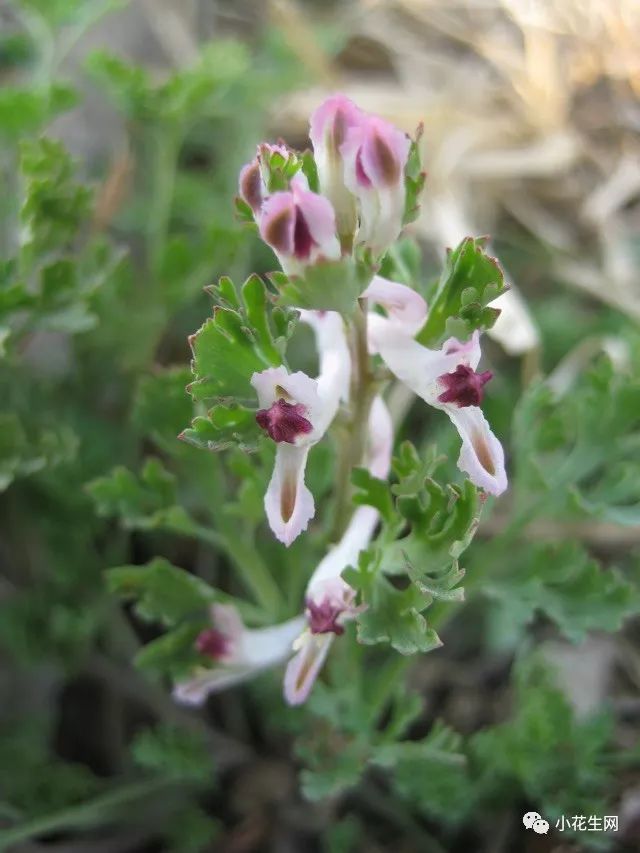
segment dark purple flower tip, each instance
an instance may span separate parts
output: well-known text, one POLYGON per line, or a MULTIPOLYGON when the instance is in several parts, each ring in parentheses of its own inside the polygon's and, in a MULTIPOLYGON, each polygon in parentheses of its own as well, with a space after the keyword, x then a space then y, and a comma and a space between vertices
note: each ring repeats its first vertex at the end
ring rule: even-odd
POLYGON ((256 420, 259 426, 266 431, 271 438, 277 443, 284 442, 294 444, 297 437, 301 434, 307 434, 311 432, 313 427, 310 421, 305 418, 306 408, 301 404, 293 404, 287 402, 281 397, 268 409, 259 410, 256 414, 256 420))
POLYGON ((444 374, 437 379, 445 386, 445 391, 439 395, 438 400, 443 403, 453 403, 460 407, 475 406, 480 405, 483 397, 483 387, 492 377, 492 371, 477 373, 470 367, 460 364, 453 373, 444 374))
POLYGON ((306 600, 306 606, 308 613, 308 620, 309 628, 312 634, 334 633, 341 636, 344 632, 344 627, 336 621, 344 611, 344 607, 326 598, 319 604, 310 599, 306 600))
POLYGON ((202 630, 196 639, 195 644, 196 650, 200 653, 215 660, 219 660, 228 654, 230 645, 229 640, 223 633, 213 627, 202 630))
POLYGON ((308 259, 315 244, 308 225, 299 207, 296 207, 296 212, 294 228, 293 243, 294 255, 299 260, 306 260, 308 259))

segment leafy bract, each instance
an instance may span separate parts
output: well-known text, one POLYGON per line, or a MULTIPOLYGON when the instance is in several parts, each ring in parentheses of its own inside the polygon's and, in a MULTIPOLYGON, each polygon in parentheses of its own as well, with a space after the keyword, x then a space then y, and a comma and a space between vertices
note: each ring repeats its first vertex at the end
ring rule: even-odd
POLYGON ((490 303, 505 290, 503 273, 497 261, 484 251, 485 240, 467 237, 453 250, 448 250, 446 263, 434 292, 429 298, 429 312, 425 324, 416 337, 419 342, 430 347, 437 347, 449 335, 465 341, 475 329, 483 330, 491 328, 499 313, 498 309, 488 307, 490 303))
POLYGON ((479 504, 475 487, 467 480, 462 486, 450 485, 444 486, 434 478, 440 461, 434 450, 422 460, 411 443, 405 441, 393 463, 398 482, 392 485, 370 477, 361 468, 354 471, 353 482, 359 489, 353 498, 356 503, 373 505, 378 509, 384 522, 383 533, 374 547, 361 554, 357 569, 350 568, 342 575, 358 592, 367 609, 358 615, 358 636, 361 642, 368 644, 387 642, 403 655, 430 651, 441 644, 436 632, 429 627, 423 613, 435 600, 450 602, 463 600, 463 591, 459 584, 465 575, 457 562, 474 535, 479 521, 479 504))
POLYGON ((278 291, 278 305, 316 310, 332 310, 347 315, 352 314, 358 298, 366 287, 372 276, 372 272, 366 263, 356 261, 349 256, 337 261, 321 261, 306 268, 303 274, 287 276, 283 271, 271 274, 270 279, 278 291))
POLYGON ((213 406, 195 418, 190 428, 183 431, 181 438, 197 446, 216 450, 225 448, 237 443, 246 448, 254 449, 259 434, 255 421, 255 409, 246 406, 248 400, 255 401, 255 393, 250 383, 253 374, 284 363, 286 342, 294 329, 295 312, 272 307, 271 300, 262 281, 255 275, 248 278, 238 294, 230 279, 222 278, 216 287, 207 288, 215 300, 214 314, 190 340, 193 352, 192 369, 195 379, 187 388, 195 401, 215 401, 213 406))

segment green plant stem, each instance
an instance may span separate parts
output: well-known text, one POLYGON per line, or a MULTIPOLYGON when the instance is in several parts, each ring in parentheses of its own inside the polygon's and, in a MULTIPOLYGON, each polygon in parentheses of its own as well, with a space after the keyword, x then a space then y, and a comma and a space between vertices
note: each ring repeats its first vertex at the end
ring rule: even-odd
POLYGON ((114 818, 114 812, 121 806, 129 804, 133 801, 153 796, 165 789, 175 786, 181 781, 176 778, 166 777, 161 779, 155 778, 132 783, 115 790, 108 791, 84 803, 61 810, 52 814, 42 816, 7 830, 0 831, 0 850, 8 850, 9 846, 17 844, 38 836, 64 830, 84 828, 107 822, 114 818))
POLYGON ((254 545, 240 535, 236 536, 232 535, 228 536, 200 525, 194 524, 193 533, 197 538, 210 544, 222 551, 231 559, 246 585, 253 593, 256 599, 263 609, 272 617, 277 617, 281 609, 282 601, 282 595, 271 573, 254 545))
POLYGON ((352 404, 351 415, 346 425, 344 440, 340 442, 338 449, 336 480, 336 500, 332 539, 337 540, 345 530, 351 515, 351 473, 354 467, 362 464, 367 438, 369 413, 377 388, 377 384, 371 371, 367 345, 367 307, 366 300, 360 300, 353 316, 351 327, 351 349, 352 367, 351 398, 352 404))
MULTIPOLYGON (((174 189, 177 159, 181 143, 181 135, 177 128, 159 128, 153 139, 154 149, 153 154, 151 199, 148 213, 147 236, 147 246, 150 270, 154 280, 159 276, 170 220, 174 189)), ((153 282, 157 289, 157 281, 153 282)))

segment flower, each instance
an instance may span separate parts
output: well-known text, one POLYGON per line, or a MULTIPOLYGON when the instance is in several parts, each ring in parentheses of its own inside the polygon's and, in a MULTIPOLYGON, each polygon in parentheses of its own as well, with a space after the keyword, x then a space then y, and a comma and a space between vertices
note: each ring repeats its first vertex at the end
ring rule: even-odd
POLYGON ((239 683, 265 669, 285 661, 290 653, 291 645, 305 623, 302 616, 271 627, 253 630, 245 627, 237 610, 233 605, 214 604, 211 608, 211 627, 205 629, 196 637, 195 648, 199 653, 213 662, 213 666, 202 666, 197 668, 188 679, 175 684, 173 694, 178 701, 186 704, 201 705, 208 695, 239 683))
POLYGON ((274 250, 283 269, 288 275, 300 274, 305 267, 321 260, 338 260, 341 254, 337 236, 335 215, 331 202, 322 196, 310 191, 305 176, 299 173, 292 178, 289 191, 276 192, 263 202, 259 219, 259 228, 262 239, 274 250))
POLYGON ((255 220, 259 221, 263 203, 269 195, 270 173, 270 166, 275 154, 281 163, 286 163, 295 154, 284 145, 280 144, 261 143, 257 148, 257 153, 253 160, 242 168, 239 175, 239 195, 252 209, 255 220))
POLYGON ((356 198, 346 185, 344 171, 344 161, 341 148, 345 141, 347 133, 351 128, 358 127, 366 120, 365 114, 346 96, 338 94, 327 98, 311 115, 309 135, 313 146, 320 186, 323 193, 331 202, 335 210, 338 233, 344 245, 351 246, 357 223, 356 198))
POLYGON ((360 124, 349 128, 340 149, 344 162, 344 175, 346 187, 359 199, 359 225, 357 241, 371 249, 375 255, 381 255, 396 240, 402 228, 405 204, 405 170, 410 148, 410 141, 407 135, 379 117, 369 116, 360 124))
MULTIPOLYGON (((349 565, 356 565, 360 551, 367 547, 378 521, 378 510, 369 506, 362 506, 356 510, 342 539, 319 563, 308 584, 305 597, 306 626, 293 645, 295 653, 287 666, 284 683, 285 700, 292 705, 302 704, 307 698, 323 665, 334 638, 344 633, 344 624, 355 616, 362 609, 354 605, 355 591, 342 579, 341 574, 349 565)), ((378 396, 373 403, 369 420, 368 470, 379 479, 386 478, 390 466, 393 438, 391 419, 387 408, 382 399, 378 396)))
POLYGON ((457 466, 467 474, 473 483, 494 495, 499 495, 506 489, 507 483, 502 446, 491 430, 479 406, 485 385, 491 378, 491 372, 476 373, 481 354, 478 331, 474 333, 469 341, 462 342, 450 337, 439 350, 431 350, 414 341, 414 336, 424 323, 427 311, 426 304, 416 292, 405 286, 376 276, 362 296, 388 310, 387 318, 372 312, 369 317, 369 344, 372 352, 377 352, 395 376, 430 405, 445 411, 460 434, 462 446, 457 466))
POLYGON ((311 447, 321 440, 334 418, 341 401, 348 400, 350 369, 350 358, 341 316, 335 312, 301 311, 301 320, 313 328, 320 359, 320 372, 316 380, 301 372, 289 374, 285 367, 269 368, 252 376, 251 383, 257 392, 260 408, 256 415, 257 422, 277 445, 274 469, 265 497, 265 509, 270 526, 277 539, 288 546, 306 529, 315 512, 314 500, 304 481, 307 458, 311 447))
POLYGON ((358 221, 357 242, 369 248, 377 255, 382 254, 398 237, 403 223, 405 203, 405 170, 410 148, 408 136, 380 117, 364 113, 346 96, 338 94, 326 99, 313 113, 310 124, 310 133, 322 191, 331 201, 336 211, 337 229, 344 246, 351 246, 356 225, 358 221))

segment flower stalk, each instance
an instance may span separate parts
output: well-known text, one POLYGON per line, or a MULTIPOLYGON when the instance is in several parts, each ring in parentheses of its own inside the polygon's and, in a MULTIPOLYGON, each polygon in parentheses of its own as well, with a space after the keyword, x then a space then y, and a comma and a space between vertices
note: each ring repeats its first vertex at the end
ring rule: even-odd
POLYGON ((351 391, 351 409, 349 417, 342 426, 336 462, 336 475, 334 519, 330 537, 335 542, 344 532, 350 519, 351 501, 351 471, 362 464, 365 448, 368 420, 372 402, 377 392, 379 384, 371 368, 367 342, 367 299, 360 299, 353 314, 350 331, 350 348, 352 356, 351 391))

